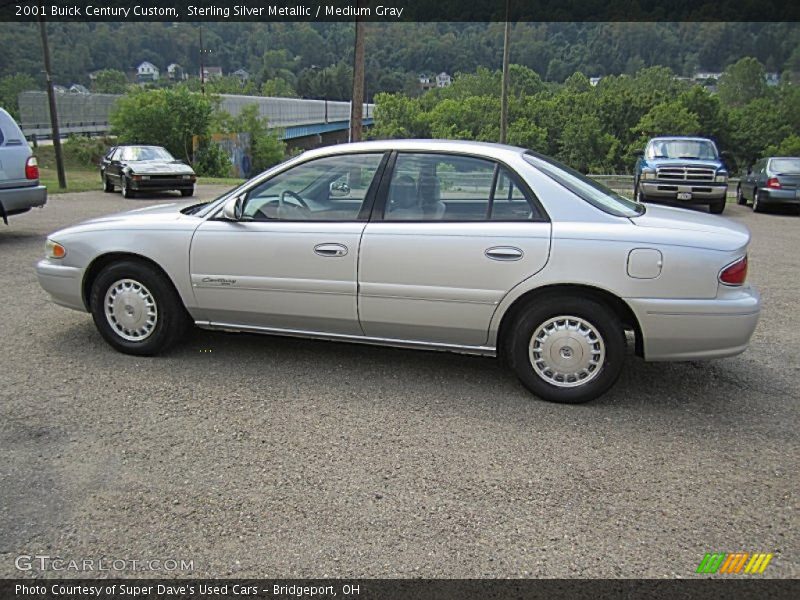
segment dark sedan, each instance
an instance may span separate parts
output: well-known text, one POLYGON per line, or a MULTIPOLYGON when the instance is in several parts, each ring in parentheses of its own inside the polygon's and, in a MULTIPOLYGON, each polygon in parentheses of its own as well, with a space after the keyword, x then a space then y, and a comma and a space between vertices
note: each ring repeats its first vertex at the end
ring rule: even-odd
POLYGON ((785 205, 794 205, 800 209, 800 157, 769 157, 761 159, 754 164, 742 178, 737 188, 737 202, 743 206, 752 201, 752 207, 755 212, 762 212, 770 206, 785 205))
POLYGON ((118 186, 126 198, 134 197, 137 192, 147 192, 176 190, 186 197, 193 195, 196 178, 196 174, 190 166, 174 158, 164 147, 141 145, 123 145, 111 148, 101 161, 100 172, 105 192, 113 192, 118 186))

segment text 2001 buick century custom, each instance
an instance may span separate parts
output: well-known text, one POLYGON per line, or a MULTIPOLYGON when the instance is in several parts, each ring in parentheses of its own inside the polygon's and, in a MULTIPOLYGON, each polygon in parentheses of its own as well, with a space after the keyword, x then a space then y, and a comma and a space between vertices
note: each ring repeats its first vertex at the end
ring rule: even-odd
POLYGON ((551 159, 514 147, 466 142, 397 140, 343 145, 310 151, 273 168, 211 203, 161 205, 95 219, 53 233, 47 241, 47 257, 36 265, 40 283, 58 304, 91 313, 101 334, 115 349, 132 354, 154 354, 169 348, 192 322, 203 328, 310 337, 507 357, 522 382, 538 397, 560 402, 583 402, 603 394, 617 379, 625 357, 626 330, 634 334, 637 353, 646 360, 691 360, 732 356, 745 350, 759 316, 759 294, 745 283, 749 230, 722 217, 629 201, 551 159))

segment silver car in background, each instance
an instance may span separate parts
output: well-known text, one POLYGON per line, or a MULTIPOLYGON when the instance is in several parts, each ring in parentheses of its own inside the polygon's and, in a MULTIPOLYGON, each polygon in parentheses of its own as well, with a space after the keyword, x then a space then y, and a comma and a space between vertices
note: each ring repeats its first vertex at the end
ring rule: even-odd
POLYGON ((266 172, 208 204, 162 204, 92 220, 52 233, 47 242, 47 257, 36 265, 39 282, 58 304, 91 313, 102 336, 118 351, 147 356, 167 350, 192 323, 202 328, 307 337, 505 357, 524 385, 540 398, 573 404, 596 398, 611 387, 622 371, 629 331, 639 357, 652 361, 711 359, 743 352, 759 320, 759 294, 746 283, 748 229, 721 217, 681 209, 633 203, 552 159, 519 148, 470 142, 395 140, 342 145, 309 151, 266 172))
POLYGON ((47 188, 39 183, 39 171, 37 159, 34 157, 21 129, 8 112, 0 107, 0 217, 7 225, 7 217, 24 213, 35 207, 43 207, 47 200, 47 188))

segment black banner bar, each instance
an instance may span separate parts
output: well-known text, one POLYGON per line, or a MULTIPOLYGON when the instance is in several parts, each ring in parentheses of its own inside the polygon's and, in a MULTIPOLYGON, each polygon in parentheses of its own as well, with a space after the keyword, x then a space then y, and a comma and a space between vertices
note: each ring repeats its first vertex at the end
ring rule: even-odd
POLYGON ((70 598, 110 600, 182 600, 195 599, 216 600, 226 598, 288 600, 292 599, 323 600, 435 600, 506 599, 535 600, 668 599, 673 600, 690 599, 781 600, 800 597, 799 580, 779 580, 732 576, 728 578, 672 580, 419 580, 324 579, 316 580, 244 580, 182 579, 163 580, 147 579, 32 579, 0 580, 0 598, 20 600, 26 599, 59 600, 70 598))
MULTIPOLYGON (((265 22, 296 21, 317 22, 352 21, 357 15, 366 21, 389 22, 485 22, 506 20, 506 0, 370 0, 360 13, 355 0, 50 0, 0 0, 0 21, 32 22, 43 16, 49 21, 83 22, 158 21, 164 22, 259 21, 265 22)), ((800 21, 800 3, 792 0, 511 0, 508 20, 513 22, 638 21, 696 21, 763 22, 800 21)))

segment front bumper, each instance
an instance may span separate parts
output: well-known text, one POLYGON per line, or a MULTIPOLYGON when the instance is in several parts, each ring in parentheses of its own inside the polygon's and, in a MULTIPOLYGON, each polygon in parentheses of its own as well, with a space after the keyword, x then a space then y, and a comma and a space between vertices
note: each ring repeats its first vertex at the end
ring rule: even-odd
POLYGON ((38 185, 34 186, 10 188, 0 189, 0 200, 7 215, 18 214, 29 210, 34 207, 40 207, 46 204, 47 198, 47 191, 45 185, 38 185))
POLYGON ((649 180, 640 182, 642 193, 649 199, 680 202, 689 204, 696 203, 707 203, 726 198, 728 187, 727 183, 703 182, 694 182, 688 181, 679 183, 670 181, 649 180), (678 200, 678 193, 691 193, 691 200, 678 200))
POLYGON ((719 298, 707 300, 645 299, 637 298, 626 299, 638 320, 642 331, 644 358, 649 361, 677 361, 700 360, 733 356, 745 350, 756 327, 760 312, 760 296, 757 290, 751 287, 745 287, 738 289, 725 289, 719 298))
POLYGON ((86 313, 87 309, 84 303, 82 293, 83 269, 59 264, 47 259, 37 262, 36 269, 37 278, 41 286, 51 297, 54 303, 86 313))
POLYGON ((193 189, 195 183, 195 179, 184 179, 177 177, 151 177, 151 179, 131 180, 130 185, 131 189, 138 191, 176 190, 186 190, 193 189))

